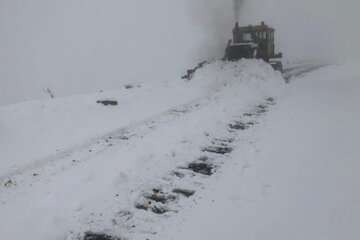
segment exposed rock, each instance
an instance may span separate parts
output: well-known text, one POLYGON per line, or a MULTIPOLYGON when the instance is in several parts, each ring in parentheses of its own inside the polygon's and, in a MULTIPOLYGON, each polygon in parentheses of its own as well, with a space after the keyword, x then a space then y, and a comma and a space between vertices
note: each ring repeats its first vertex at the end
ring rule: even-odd
POLYGON ((98 100, 97 103, 105 105, 105 106, 110 105, 114 106, 118 105, 118 102, 114 100, 98 100))
POLYGON ((96 233, 90 232, 86 232, 84 236, 83 240, 125 240, 124 238, 114 237, 107 235, 103 233, 96 233))

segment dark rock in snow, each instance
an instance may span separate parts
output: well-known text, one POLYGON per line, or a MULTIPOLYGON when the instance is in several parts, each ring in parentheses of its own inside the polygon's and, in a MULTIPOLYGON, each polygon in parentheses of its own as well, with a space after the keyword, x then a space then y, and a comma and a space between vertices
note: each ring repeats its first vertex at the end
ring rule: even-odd
POLYGON ((127 84, 123 86, 127 89, 132 89, 134 86, 130 84, 127 84))
POLYGON ((4 183, 4 185, 7 189, 8 188, 15 186, 16 186, 16 182, 13 182, 11 179, 7 181, 4 183))
POLYGON ((103 233, 96 233, 90 232, 86 232, 84 236, 83 240, 124 240, 124 238, 114 237, 107 235, 103 233))
POLYGON ((270 97, 266 99, 266 101, 271 103, 275 102, 274 98, 270 97))
POLYGON ((118 102, 114 100, 98 100, 97 103, 102 104, 106 106, 108 105, 112 105, 113 106, 118 105, 118 102))

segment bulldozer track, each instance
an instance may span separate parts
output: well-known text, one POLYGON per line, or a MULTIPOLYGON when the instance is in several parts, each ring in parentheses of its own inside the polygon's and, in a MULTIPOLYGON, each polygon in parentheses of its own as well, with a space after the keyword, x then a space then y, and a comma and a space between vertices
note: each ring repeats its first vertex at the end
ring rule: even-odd
MULTIPOLYGON (((113 237, 102 232, 85 232, 81 239, 88 240, 87 236, 102 236, 105 238, 94 238, 107 240, 118 239, 133 239, 134 234, 142 237, 140 239, 150 239, 156 235, 156 226, 159 222, 164 221, 181 211, 185 201, 192 201, 196 203, 197 193, 202 191, 206 186, 212 176, 217 174, 235 149, 236 145, 233 141, 244 131, 248 131, 256 125, 256 120, 266 114, 276 102, 273 98, 268 98, 266 101, 256 106, 244 113, 240 113, 231 121, 224 125, 227 130, 226 136, 213 136, 210 144, 202 147, 201 155, 193 158, 196 160, 185 162, 183 165, 175 166, 173 170, 165 174, 160 182, 156 181, 147 189, 136 189, 138 196, 135 202, 131 202, 118 212, 114 213, 113 220, 113 225, 121 230, 121 237, 116 234, 113 237)), ((79 239, 82 234, 75 233, 71 235, 66 239, 73 240, 79 239)), ((98 222, 104 221, 101 219, 94 219, 92 225, 96 226, 98 222)))

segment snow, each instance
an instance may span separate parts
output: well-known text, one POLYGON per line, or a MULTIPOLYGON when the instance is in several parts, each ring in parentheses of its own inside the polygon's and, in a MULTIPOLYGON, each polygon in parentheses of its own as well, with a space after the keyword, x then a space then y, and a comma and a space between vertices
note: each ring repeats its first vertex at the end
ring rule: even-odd
POLYGON ((198 70, 191 81, 176 79, 170 81, 160 80, 151 84, 143 83, 138 87, 94 94, 23 103, 0 108, 1 144, 0 239, 61 240, 80 239, 86 231, 98 232, 127 239, 271 239, 359 239, 360 194, 359 185, 360 129, 356 126, 360 120, 360 113, 353 103, 359 102, 360 72, 356 63, 329 66, 314 70, 315 66, 307 66, 313 71, 307 74, 305 65, 293 69, 289 85, 270 65, 258 60, 243 60, 238 62, 215 61, 198 70), (187 169, 188 164, 201 162, 213 165, 210 177, 187 169), (162 195, 175 197, 165 203, 150 201, 148 197, 154 189, 160 189, 162 195), (152 206, 168 211, 163 214, 158 214, 135 207, 150 202, 152 206), (209 153, 205 148, 225 146, 234 150, 224 154, 209 153), (118 101, 118 106, 105 106, 95 103, 99 99, 113 99, 118 101), (188 198, 172 192, 177 188, 195 191, 194 195, 188 198), (237 130, 229 124, 244 123, 244 127, 237 130))
POLYGON ((206 239, 304 239, 315 240, 360 239, 360 192, 359 188, 360 131, 359 125, 360 79, 359 62, 333 62, 357 59, 359 54, 360 28, 352 27, 359 19, 360 1, 351 0, 339 1, 244 1, 240 15, 233 19, 234 0, 133 1, 48 1, 44 0, 22 1, 3 0, 0 4, 0 226, 0 240, 82 240, 87 231, 133 240, 206 239), (190 82, 176 78, 198 62, 222 57, 235 22, 258 23, 265 20, 276 27, 276 49, 284 53, 286 70, 282 76, 261 60, 244 60, 237 62, 212 61, 194 73, 190 82), (97 100, 111 100, 119 102, 116 106, 103 106, 97 100), (179 189, 194 194, 186 197, 179 189), (43 99, 51 97, 47 90, 52 92, 56 99, 43 99))
POLYGON ((195 77, 191 86, 200 89, 207 89, 210 91, 219 91, 225 88, 225 91, 234 91, 238 94, 242 93, 245 96, 250 94, 249 90, 254 94, 259 94, 266 95, 277 94, 279 90, 279 86, 284 83, 280 72, 274 72, 271 66, 260 60, 243 60, 239 62, 232 62, 216 61, 210 65, 206 65, 196 73, 195 77), (267 90, 267 93, 263 92, 267 90))
MULTIPOLYGON (((35 101, 7 106, 0 109, 0 122, 4 138, 0 139, 0 150, 5 158, 1 161, 2 167, 0 171, 1 176, 12 170, 16 170, 25 164, 30 164, 34 161, 48 161, 49 155, 58 154, 89 139, 95 139, 129 125, 140 122, 157 115, 173 107, 191 102, 204 97, 214 91, 218 91, 227 85, 232 86, 239 83, 239 78, 243 87, 249 87, 248 91, 267 89, 272 82, 266 80, 273 71, 264 62, 259 61, 255 64, 251 61, 243 61, 239 63, 227 63, 218 61, 200 70, 193 82, 185 84, 177 80, 172 82, 168 81, 158 81, 151 83, 145 83, 141 85, 134 85, 133 89, 123 89, 90 95, 86 95, 48 100, 35 101), (118 107, 105 107, 97 103, 98 99, 109 99, 118 101, 118 107), (251 76, 256 74, 256 80, 251 76)), ((274 77, 281 78, 278 72, 274 77)))
MULTIPOLYGON (((153 216, 147 212, 140 210, 134 211, 134 204, 141 199, 142 193, 155 185, 168 186, 170 174, 176 167, 185 165, 195 158, 214 136, 222 137, 228 133, 226 127, 237 112, 244 112, 258 103, 282 91, 285 84, 280 74, 262 61, 254 60, 246 60, 235 63, 214 62, 195 73, 194 78, 188 82, 177 79, 170 81, 160 81, 128 89, 124 88, 116 91, 58 99, 37 101, 1 107, 0 118, 3 134, 1 141, 1 220, 0 235, 6 239, 71 239, 88 230, 103 231, 107 229, 115 233, 138 237, 149 232, 154 227, 142 220, 153 216), (117 213, 130 210, 134 224, 139 227, 134 233, 117 213), (115 99, 120 103, 116 106, 104 106, 96 103, 97 99, 115 99)), ((194 187, 192 181, 178 182, 178 187, 185 186, 194 187)))
POLYGON ((333 66, 324 68, 296 79, 278 99, 278 105, 272 109, 257 128, 244 134, 237 139, 238 149, 233 154, 229 163, 197 201, 196 208, 186 209, 174 218, 161 232, 156 239, 299 239, 358 239, 360 235, 359 217, 360 211, 359 171, 360 167, 359 158, 360 130, 357 126, 360 119, 360 112, 351 106, 359 101, 360 79, 360 72, 355 70, 358 65, 352 64, 347 66, 333 66))

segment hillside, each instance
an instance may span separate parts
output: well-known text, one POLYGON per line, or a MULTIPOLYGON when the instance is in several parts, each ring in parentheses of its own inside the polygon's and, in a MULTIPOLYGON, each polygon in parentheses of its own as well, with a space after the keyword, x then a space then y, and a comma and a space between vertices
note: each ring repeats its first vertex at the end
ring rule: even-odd
MULTIPOLYGON (((59 99, 35 101, 3 107, 0 111, 2 134, 0 145, 2 155, 1 162, 1 191, 2 201, 1 210, 2 224, 0 228, 1 238, 22 239, 61 239, 66 236, 70 239, 88 230, 101 230, 108 229, 121 233, 127 229, 118 217, 118 211, 131 211, 136 222, 145 217, 154 218, 149 212, 134 209, 143 192, 150 188, 166 184, 172 172, 201 156, 202 149, 213 141, 220 142, 236 138, 236 130, 229 132, 228 124, 235 124, 234 129, 243 128, 237 125, 241 115, 252 109, 258 109, 261 114, 284 89, 285 83, 279 72, 275 72, 268 64, 258 60, 244 60, 236 63, 216 62, 210 63, 196 73, 192 80, 160 81, 156 84, 146 84, 93 95, 76 96, 59 99), (96 102, 100 99, 109 99, 119 101, 117 106, 105 106, 96 102), (14 227, 20 227, 22 231, 13 231, 14 227)), ((187 181, 179 181, 179 186, 199 187, 187 181)), ((141 234, 147 226, 140 224, 134 235, 141 234)), ((250 116, 249 123, 256 124, 250 116)), ((177 184, 174 178, 170 184, 177 184)), ((131 230, 127 234, 133 235, 131 230)))

